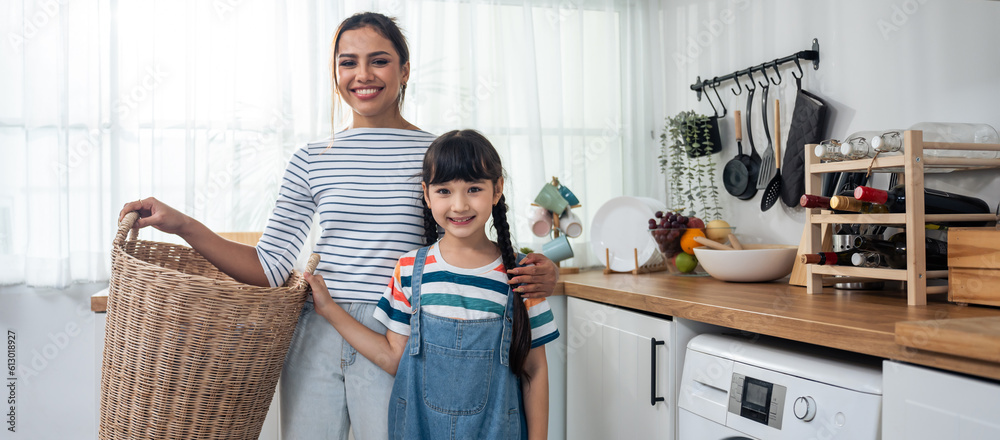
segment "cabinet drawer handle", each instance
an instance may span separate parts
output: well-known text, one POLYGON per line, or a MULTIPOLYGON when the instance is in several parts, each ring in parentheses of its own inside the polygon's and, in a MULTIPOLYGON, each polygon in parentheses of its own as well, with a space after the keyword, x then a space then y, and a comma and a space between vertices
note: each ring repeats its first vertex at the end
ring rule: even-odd
POLYGON ((651 395, 651 405, 655 406, 657 402, 665 401, 664 397, 657 397, 656 386, 657 381, 656 378, 656 347, 660 345, 665 345, 665 341, 658 341, 654 338, 651 338, 651 343, 650 347, 651 353, 651 389, 650 387, 651 395))

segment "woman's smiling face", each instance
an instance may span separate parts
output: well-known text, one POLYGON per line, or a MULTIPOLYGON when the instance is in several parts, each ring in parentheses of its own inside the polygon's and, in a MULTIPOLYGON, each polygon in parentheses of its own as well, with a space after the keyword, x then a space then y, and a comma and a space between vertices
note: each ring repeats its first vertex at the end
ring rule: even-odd
POLYGON ((335 57, 337 76, 337 87, 340 95, 354 112, 353 127, 386 127, 399 117, 398 99, 401 87, 408 80, 409 63, 400 64, 400 58, 392 43, 371 27, 367 26, 343 32, 338 43, 338 51, 335 57))

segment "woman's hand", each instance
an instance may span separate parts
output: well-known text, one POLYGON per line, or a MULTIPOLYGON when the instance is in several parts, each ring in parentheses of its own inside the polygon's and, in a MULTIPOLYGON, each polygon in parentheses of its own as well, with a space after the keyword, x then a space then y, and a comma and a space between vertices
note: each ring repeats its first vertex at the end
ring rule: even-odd
POLYGON ((524 267, 518 267, 508 270, 508 274, 515 275, 509 280, 509 284, 522 284, 515 289, 522 296, 528 298, 543 298, 549 296, 553 293, 558 277, 559 268, 554 262, 542 254, 532 252, 519 262, 524 267))
POLYGON ((165 233, 176 234, 180 235, 185 227, 191 219, 186 215, 174 209, 153 197, 149 197, 138 201, 126 203, 121 210, 119 218, 119 223, 128 212, 138 211, 140 218, 134 223, 133 228, 137 230, 147 226, 151 226, 165 233))
POLYGON ((330 312, 335 308, 339 307, 332 298, 323 277, 306 272, 307 273, 303 273, 304 278, 310 285, 312 289, 312 297, 316 313, 325 318, 332 323, 331 317, 333 316, 330 312))

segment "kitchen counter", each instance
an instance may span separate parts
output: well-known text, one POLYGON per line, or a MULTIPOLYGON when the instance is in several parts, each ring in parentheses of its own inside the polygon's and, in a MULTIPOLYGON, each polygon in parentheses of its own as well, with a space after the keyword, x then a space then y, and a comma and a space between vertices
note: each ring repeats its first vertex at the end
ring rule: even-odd
MULTIPOLYGON (((885 358, 1000 380, 1000 355, 992 355, 1000 352, 1000 309, 952 304, 932 295, 926 306, 907 306, 905 291, 839 291, 827 288, 823 294, 809 295, 803 287, 792 286, 783 281, 767 283, 727 283, 708 277, 690 277, 670 276, 664 272, 649 274, 605 274, 597 269, 576 274, 561 275, 561 281, 554 294, 571 296, 617 306, 696 321, 885 358)), ((106 291, 92 297, 92 311, 105 311, 107 302, 106 291)))
POLYGON ((768 283, 728 283, 709 277, 690 277, 670 276, 663 272, 650 274, 605 274, 597 270, 562 276, 563 294, 593 301, 829 347, 1000 380, 1000 362, 982 354, 1000 352, 1000 339, 997 335, 997 325, 1000 321, 1000 309, 952 304, 931 295, 926 306, 907 306, 905 291, 838 291, 828 287, 822 294, 810 295, 801 287, 788 285, 785 280, 768 283), (947 340, 956 340, 976 336, 977 344, 948 344, 947 340), (992 322, 981 326, 975 321, 969 326, 969 317, 992 322))

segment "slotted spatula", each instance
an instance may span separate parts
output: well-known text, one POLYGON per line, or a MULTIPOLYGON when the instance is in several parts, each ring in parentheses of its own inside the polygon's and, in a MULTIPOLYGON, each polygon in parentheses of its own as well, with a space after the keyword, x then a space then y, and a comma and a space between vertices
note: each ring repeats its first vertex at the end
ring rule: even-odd
POLYGON ((774 147, 776 151, 774 153, 774 175, 767 185, 761 200, 761 208, 762 212, 770 209, 781 196, 780 153, 780 108, 779 101, 777 98, 775 101, 774 119, 775 123, 775 138, 774 147))
POLYGON ((760 169, 756 186, 758 190, 764 190, 774 175, 775 169, 773 165, 775 161, 774 158, 775 152, 772 143, 767 115, 768 99, 768 95, 769 87, 767 77, 761 85, 763 89, 761 104, 763 126, 768 145, 762 156, 760 169))

